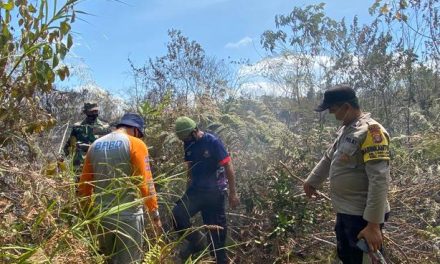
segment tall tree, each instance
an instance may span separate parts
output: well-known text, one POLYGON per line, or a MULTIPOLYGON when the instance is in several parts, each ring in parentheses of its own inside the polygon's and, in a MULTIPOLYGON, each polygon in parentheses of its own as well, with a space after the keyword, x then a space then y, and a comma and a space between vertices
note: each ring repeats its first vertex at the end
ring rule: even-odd
POLYGON ((228 88, 230 75, 227 67, 224 62, 206 56, 205 52, 201 45, 195 41, 191 41, 178 30, 173 29, 168 32, 170 39, 167 45, 167 54, 163 56, 154 58, 149 58, 145 65, 139 67, 130 62, 135 81, 135 94, 136 100, 139 104, 147 99, 154 103, 159 103, 170 91, 175 101, 184 105, 189 105, 195 102, 196 98, 206 94, 213 98, 217 98, 222 97, 228 88))
POLYGON ((327 40, 331 37, 330 34, 337 25, 337 22, 325 15, 324 10, 325 3, 314 5, 309 5, 304 8, 294 7, 293 11, 287 15, 277 15, 275 18, 276 31, 268 30, 263 33, 261 38, 261 42, 264 48, 270 51, 276 56, 283 57, 291 62, 290 64, 284 64, 284 69, 280 69, 275 72, 281 73, 287 85, 291 90, 289 94, 299 103, 301 98, 309 91, 320 85, 320 77, 328 62, 325 57, 327 52, 326 48, 328 44, 327 40))

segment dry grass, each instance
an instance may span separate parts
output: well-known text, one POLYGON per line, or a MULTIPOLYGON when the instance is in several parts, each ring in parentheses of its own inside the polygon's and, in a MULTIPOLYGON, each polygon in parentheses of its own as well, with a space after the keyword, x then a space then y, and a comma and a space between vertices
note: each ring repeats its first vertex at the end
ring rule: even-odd
MULTIPOLYGON (((71 173, 48 173, 42 161, 29 162, 16 159, 0 160, 0 263, 16 263, 26 259, 31 263, 95 263, 102 260, 96 252, 96 248, 89 240, 88 234, 84 229, 78 230, 71 228, 82 219, 77 217, 77 201, 72 183, 75 176, 71 173)), ((329 209, 329 203, 324 200, 304 204, 304 209, 315 213, 315 222, 303 222, 304 226, 296 226, 284 236, 273 235, 273 207, 277 202, 263 191, 268 186, 260 186, 259 192, 264 199, 269 201, 266 208, 255 207, 249 212, 245 206, 229 214, 231 259, 233 263, 329 263, 335 255, 334 216, 329 209)), ((392 211, 385 229, 385 238, 386 257, 389 263, 424 263, 428 264, 440 262, 440 204, 434 200, 436 193, 440 192, 440 179, 438 169, 410 170, 408 164, 396 164, 393 173, 394 177, 389 195, 392 211)), ((155 260, 159 263, 172 263, 176 248, 171 234, 158 244, 152 240, 149 246, 150 251, 146 258, 155 260)), ((303 201, 302 192, 292 192, 288 195, 297 196, 298 201, 303 201)), ((211 258, 204 256, 201 263, 209 263, 211 258)), ((292 210, 291 215, 300 213, 292 210)))

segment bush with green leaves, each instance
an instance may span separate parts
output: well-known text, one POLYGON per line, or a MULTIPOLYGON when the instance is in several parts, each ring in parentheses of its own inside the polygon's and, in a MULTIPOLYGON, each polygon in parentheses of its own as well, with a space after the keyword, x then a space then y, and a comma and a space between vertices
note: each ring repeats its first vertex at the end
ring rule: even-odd
POLYGON ((79 0, 67 0, 60 3, 56 1, 46 1, 9 0, 0 2, 1 33, 0 38, 0 79, 1 83, 0 96, 0 126, 4 128, 0 140, 0 144, 6 144, 9 138, 16 134, 22 134, 40 132, 54 124, 54 119, 40 107, 40 98, 42 94, 51 93, 54 89, 54 83, 57 77, 62 80, 69 76, 69 68, 61 63, 73 45, 73 38, 71 32, 71 24, 75 21, 76 13, 82 13, 73 9, 79 0))

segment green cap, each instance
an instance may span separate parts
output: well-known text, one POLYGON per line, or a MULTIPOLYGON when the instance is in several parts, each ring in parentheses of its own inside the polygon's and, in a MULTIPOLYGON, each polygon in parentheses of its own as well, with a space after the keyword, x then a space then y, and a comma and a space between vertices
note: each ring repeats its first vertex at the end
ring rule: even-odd
POLYGON ((183 140, 188 137, 191 133, 197 126, 195 121, 188 117, 184 116, 178 118, 177 119, 175 123, 175 132, 177 136, 180 140, 183 140))
POLYGON ((98 103, 92 102, 87 102, 85 103, 84 104, 83 109, 85 112, 90 111, 100 110, 99 109, 99 108, 97 104, 98 103))

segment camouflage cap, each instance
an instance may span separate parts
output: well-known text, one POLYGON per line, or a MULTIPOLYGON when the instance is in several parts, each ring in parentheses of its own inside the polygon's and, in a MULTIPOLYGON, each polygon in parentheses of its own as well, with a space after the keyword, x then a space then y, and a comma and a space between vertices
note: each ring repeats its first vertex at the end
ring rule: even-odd
POLYGON ((83 110, 86 111, 92 111, 99 110, 99 108, 97 104, 98 103, 90 102, 86 102, 85 104, 84 102, 83 110))

